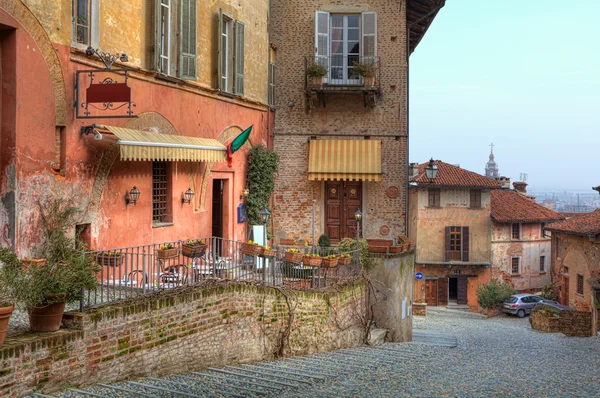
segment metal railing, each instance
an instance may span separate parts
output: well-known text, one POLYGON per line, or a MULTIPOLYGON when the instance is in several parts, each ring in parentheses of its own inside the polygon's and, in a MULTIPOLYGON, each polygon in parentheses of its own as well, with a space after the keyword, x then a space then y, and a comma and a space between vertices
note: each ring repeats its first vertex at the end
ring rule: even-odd
MULTIPOLYGON (((323 260, 317 265, 307 265, 303 258, 298 264, 286 261, 286 247, 273 248, 275 255, 271 257, 244 255, 242 251, 242 242, 214 237, 200 239, 204 244, 190 247, 187 240, 86 252, 101 269, 97 275, 99 284, 95 290, 85 292, 79 308, 101 304, 182 286, 199 284, 209 280, 227 280, 257 282, 277 286, 285 286, 296 289, 317 289, 339 283, 342 279, 358 275, 360 271, 360 260, 358 251, 343 253, 349 256, 348 264, 326 267, 323 260)), ((324 256, 332 254, 339 255, 340 251, 336 247, 322 249, 309 247, 298 248, 300 254, 316 253, 324 256)))
POLYGON ((350 55, 346 56, 338 55, 330 56, 310 56, 304 58, 305 78, 305 88, 319 86, 324 88, 329 87, 343 86, 371 88, 375 89, 380 86, 380 71, 381 62, 379 57, 367 57, 356 55, 350 55), (308 74, 314 69, 319 69, 318 66, 327 71, 322 79, 312 79, 308 74), (364 76, 358 72, 358 67, 362 69, 368 76, 364 76))
POLYGON ((488 250, 469 251, 467 256, 465 253, 457 252, 451 252, 447 254, 443 247, 434 249, 424 249, 417 246, 415 250, 415 261, 418 263, 445 264, 456 264, 467 263, 486 264, 491 263, 491 252, 488 250))

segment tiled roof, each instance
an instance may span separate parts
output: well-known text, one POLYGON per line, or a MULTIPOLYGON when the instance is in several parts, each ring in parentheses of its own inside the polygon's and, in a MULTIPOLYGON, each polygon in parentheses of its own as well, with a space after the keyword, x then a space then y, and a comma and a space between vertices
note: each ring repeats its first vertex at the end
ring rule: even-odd
POLYGON ((600 234, 600 209, 596 209, 594 212, 581 214, 563 221, 550 224, 545 229, 556 232, 562 232, 570 234, 582 235, 587 236, 600 234))
POLYGON ((494 221, 502 223, 550 222, 565 219, 562 215, 537 203, 533 200, 518 192, 513 190, 493 190, 491 193, 491 216, 494 221))
POLYGON ((438 160, 434 163, 438 166, 438 172, 436 178, 431 180, 426 176, 425 169, 429 162, 420 164, 418 168, 418 174, 410 179, 411 182, 415 182, 420 185, 428 186, 451 187, 457 187, 484 188, 491 189, 500 188, 500 184, 495 180, 484 176, 438 160))

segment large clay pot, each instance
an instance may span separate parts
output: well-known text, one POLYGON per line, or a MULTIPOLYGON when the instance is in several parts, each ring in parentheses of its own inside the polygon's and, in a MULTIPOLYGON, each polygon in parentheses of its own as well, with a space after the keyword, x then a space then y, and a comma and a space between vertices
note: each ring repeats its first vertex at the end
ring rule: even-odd
POLYGON ((36 332, 53 332, 59 330, 61 324, 65 306, 66 294, 51 295, 52 301, 56 299, 62 299, 63 301, 40 306, 35 306, 29 309, 30 330, 36 332))
POLYGON ((0 307, 0 348, 3 345, 8 327, 9 320, 14 308, 12 305, 8 307, 0 307))

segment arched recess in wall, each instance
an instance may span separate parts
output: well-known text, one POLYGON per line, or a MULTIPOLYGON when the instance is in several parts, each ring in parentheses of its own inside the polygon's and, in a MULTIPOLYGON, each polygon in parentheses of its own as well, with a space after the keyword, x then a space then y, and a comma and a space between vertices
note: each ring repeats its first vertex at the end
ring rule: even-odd
MULTIPOLYGON (((103 193, 108 181, 112 167, 120 154, 120 150, 118 144, 110 144, 103 154, 100 163, 94 182, 91 194, 91 198, 86 213, 86 222, 92 223, 96 220, 99 211, 103 193)), ((165 117, 158 113, 154 112, 146 112, 139 115, 139 117, 128 121, 123 127, 133 129, 142 130, 152 128, 156 128, 160 133, 167 134, 179 135, 179 133, 175 128, 165 117)))
POLYGON ((585 272, 584 277, 584 281, 591 277, 591 272, 587 258, 583 250, 578 243, 572 243, 568 248, 564 256, 562 263, 563 266, 569 267, 569 272, 573 274, 585 272), (585 269, 581 269, 581 265, 583 265, 585 269))
MULTIPOLYGON (((215 163, 215 162, 206 163, 206 167, 204 172, 204 176, 202 180, 200 195, 198 195, 197 210, 206 211, 206 193, 208 188, 208 184, 212 169, 215 163)), ((217 139, 220 143, 225 144, 230 140, 234 138, 244 130, 239 126, 233 125, 224 129, 221 133, 217 139)), ((249 150, 252 146, 250 138, 243 146, 249 150)))
POLYGON ((67 125, 67 106, 66 91, 60 62, 55 50, 47 33, 33 13, 19 0, 0 0, 0 8, 21 24, 21 25, 35 41, 42 55, 48 69, 53 88, 55 100, 55 125, 63 127, 67 125))

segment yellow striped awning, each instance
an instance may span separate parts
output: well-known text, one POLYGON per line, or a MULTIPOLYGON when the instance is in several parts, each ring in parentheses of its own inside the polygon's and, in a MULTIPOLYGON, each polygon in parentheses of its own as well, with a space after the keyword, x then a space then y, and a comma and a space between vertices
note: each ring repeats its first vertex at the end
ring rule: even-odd
POLYGON ((226 147, 217 140, 204 138, 166 134, 109 126, 97 126, 97 128, 108 131, 113 134, 119 139, 116 142, 120 147, 121 160, 132 161, 172 161, 217 162, 226 160, 226 147))
POLYGON ((382 177, 381 172, 381 141, 375 140, 310 140, 309 156, 308 179, 313 180, 381 181, 382 177))

